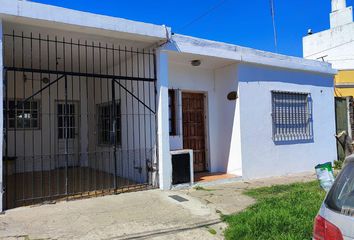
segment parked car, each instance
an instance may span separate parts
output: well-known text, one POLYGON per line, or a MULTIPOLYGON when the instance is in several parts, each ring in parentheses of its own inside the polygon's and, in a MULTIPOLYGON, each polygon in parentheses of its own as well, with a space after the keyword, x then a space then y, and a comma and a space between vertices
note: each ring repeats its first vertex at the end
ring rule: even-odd
POLYGON ((315 220, 314 228, 313 239, 318 240, 354 240, 354 155, 351 155, 346 159, 342 170, 337 177, 332 187, 327 195, 315 220))

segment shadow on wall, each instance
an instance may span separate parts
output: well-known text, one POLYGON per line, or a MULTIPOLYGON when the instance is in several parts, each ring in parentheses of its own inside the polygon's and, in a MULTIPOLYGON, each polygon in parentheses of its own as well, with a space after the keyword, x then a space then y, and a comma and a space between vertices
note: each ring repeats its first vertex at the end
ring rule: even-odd
POLYGON ((227 137, 226 142, 227 144, 228 154, 226 159, 227 161, 226 171, 233 170, 234 166, 232 166, 232 160, 236 161, 233 149, 235 148, 237 143, 235 142, 237 141, 236 137, 234 133, 237 131, 240 131, 237 128, 236 122, 235 115, 237 104, 238 99, 234 99, 236 100, 226 100, 230 102, 231 103, 229 103, 233 110, 231 111, 229 111, 229 116, 230 114, 228 121, 233 121, 229 124, 231 124, 231 131, 224 135, 225 136, 227 137))
POLYGON ((255 64, 239 64, 238 67, 239 82, 274 82, 289 83, 303 85, 319 86, 328 87, 334 87, 334 76, 330 76, 317 73, 304 72, 300 72, 295 70, 278 68, 272 67, 268 67, 259 65, 255 67, 255 64), (250 78, 246 78, 243 76, 251 76, 250 78), (326 80, 324 82, 324 76, 326 76, 326 80), (282 72, 286 78, 281 77, 283 76, 282 72), (308 76, 311 75, 311 77, 308 76), (267 76, 267 78, 264 77, 267 76))
MULTIPOLYGON (((239 140, 238 141, 239 128, 237 116, 238 109, 236 109, 238 106, 237 101, 239 101, 238 97, 236 96, 228 100, 228 95, 233 92, 237 94, 238 89, 237 72, 237 65, 231 65, 217 70, 215 77, 217 85, 215 83, 216 94, 215 98, 217 102, 216 108, 219 113, 215 115, 218 118, 213 131, 217 131, 216 135, 217 137, 215 141, 214 151, 217 151, 213 158, 217 158, 219 162, 214 165, 215 169, 212 171, 227 172, 231 172, 240 168, 237 156, 238 156, 239 140)), ((215 159, 211 159, 211 161, 215 161, 215 159)), ((213 151, 213 146, 210 147, 213 151)), ((211 114, 210 117, 214 117, 211 114)))

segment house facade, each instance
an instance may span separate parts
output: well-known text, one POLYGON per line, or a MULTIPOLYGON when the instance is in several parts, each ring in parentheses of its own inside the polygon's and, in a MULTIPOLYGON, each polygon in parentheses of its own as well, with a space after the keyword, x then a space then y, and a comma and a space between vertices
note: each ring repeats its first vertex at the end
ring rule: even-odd
MULTIPOLYGON (((353 43, 354 32, 353 11, 352 6, 347 6, 347 0, 331 0, 330 29, 315 33, 311 33, 303 38, 303 54, 304 58, 309 59, 324 61, 332 64, 333 68, 338 69, 338 73, 335 77, 335 90, 336 120, 336 128, 337 134, 345 130, 352 138, 354 131, 354 123, 353 112, 354 106, 353 102, 354 92, 354 41, 353 43)), ((344 153, 339 145, 338 150, 339 158, 344 158, 344 153)))
POLYGON ((171 151, 191 148, 193 161, 192 168, 194 172, 229 173, 248 179, 283 175, 313 170, 316 164, 336 160, 335 134, 333 79, 336 71, 327 63, 280 55, 224 43, 175 34, 167 27, 98 15, 24 1, 0 0, 1 76, 3 80, 0 127, 4 133, 1 146, 3 160, 0 164, 2 209, 6 209, 61 199, 73 199, 89 196, 140 190, 156 187, 171 190, 173 174, 171 151))

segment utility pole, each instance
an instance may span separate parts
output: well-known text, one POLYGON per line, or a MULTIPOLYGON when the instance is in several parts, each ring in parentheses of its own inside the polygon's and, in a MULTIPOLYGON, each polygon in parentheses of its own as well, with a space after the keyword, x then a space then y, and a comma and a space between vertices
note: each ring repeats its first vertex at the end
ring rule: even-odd
POLYGON ((275 13, 274 0, 270 0, 271 13, 273 28, 274 41, 275 51, 278 52, 278 48, 277 33, 275 19, 275 13))

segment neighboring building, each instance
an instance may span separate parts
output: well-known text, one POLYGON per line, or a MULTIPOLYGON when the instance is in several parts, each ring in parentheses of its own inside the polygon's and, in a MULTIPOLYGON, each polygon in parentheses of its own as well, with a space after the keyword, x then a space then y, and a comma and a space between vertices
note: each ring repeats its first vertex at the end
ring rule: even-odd
MULTIPOLYGON (((338 133, 344 130, 348 132, 350 136, 354 136, 354 127, 353 110, 354 106, 353 102, 354 92, 354 33, 353 10, 351 6, 347 7, 346 0, 332 0, 332 11, 330 14, 330 29, 317 33, 309 35, 303 38, 303 58, 319 60, 331 63, 334 68, 339 70, 335 80, 336 114, 337 132, 338 133)), ((339 157, 343 159, 343 151, 339 146, 339 157)))
MULTIPOLYGON (((0 0, 0 51, 0 76, 4 83, 0 88, 4 102, 0 102, 0 127, 4 134, 1 148, 3 159, 0 163, 0 182, 4 186, 2 209, 59 199, 78 198, 90 195, 100 195, 158 187, 162 189, 171 189, 174 169, 171 159, 171 150, 193 149, 194 172, 228 173, 248 179, 283 175, 313 170, 316 164, 336 160, 335 138, 335 121, 333 107, 333 79, 336 71, 327 63, 270 53, 233 45, 175 34, 167 27, 82 12, 25 1, 0 0)), ((181 171, 188 174, 186 165, 181 171)))

